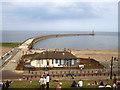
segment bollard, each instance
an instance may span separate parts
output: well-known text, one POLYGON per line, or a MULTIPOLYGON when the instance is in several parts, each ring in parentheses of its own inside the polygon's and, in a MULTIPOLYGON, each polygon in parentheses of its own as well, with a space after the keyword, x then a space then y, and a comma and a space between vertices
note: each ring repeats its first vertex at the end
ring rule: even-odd
POLYGON ((76 74, 78 74, 78 71, 76 71, 76 74))
POLYGON ((86 73, 86 71, 83 72, 86 73))
POLYGON ((93 74, 93 71, 92 72, 93 74))
POLYGON ((76 78, 76 73, 75 76, 76 78))
POLYGON ((105 77, 105 72, 104 75, 105 77))
POLYGON ((29 77, 27 77, 27 80, 29 80, 29 77))

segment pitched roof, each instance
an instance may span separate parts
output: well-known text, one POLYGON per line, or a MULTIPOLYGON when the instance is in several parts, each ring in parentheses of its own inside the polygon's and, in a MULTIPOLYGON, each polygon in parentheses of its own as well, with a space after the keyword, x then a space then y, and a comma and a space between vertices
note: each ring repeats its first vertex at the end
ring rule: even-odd
POLYGON ((32 60, 36 60, 45 59, 76 59, 78 58, 69 52, 65 51, 45 51, 47 52, 43 52, 39 54, 38 54, 35 56, 34 56, 32 60))

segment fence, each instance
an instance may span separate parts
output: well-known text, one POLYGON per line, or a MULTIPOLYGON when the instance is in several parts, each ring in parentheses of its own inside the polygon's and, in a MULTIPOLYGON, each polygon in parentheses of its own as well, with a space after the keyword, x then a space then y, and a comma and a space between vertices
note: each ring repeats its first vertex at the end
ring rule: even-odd
MULTIPOLYGON (((73 78, 77 77, 75 78, 86 77, 94 77, 92 78, 97 77, 101 77, 99 76, 104 77, 109 77, 110 76, 110 72, 101 73, 101 72, 96 73, 95 71, 72 71, 71 73, 68 71, 49 71, 51 72, 47 71, 49 72, 42 71, 44 72, 39 72, 29 71, 29 72, 25 74, 24 72, 24 74, 27 79, 30 78, 36 78, 36 79, 41 77, 41 75, 44 75, 49 74, 51 78, 73 78)), ((113 72, 116 74, 118 73, 113 72)))

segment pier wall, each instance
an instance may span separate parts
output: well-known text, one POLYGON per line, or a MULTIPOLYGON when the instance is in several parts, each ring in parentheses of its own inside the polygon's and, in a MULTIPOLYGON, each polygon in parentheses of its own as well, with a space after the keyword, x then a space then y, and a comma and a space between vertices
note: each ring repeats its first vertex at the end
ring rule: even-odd
POLYGON ((95 34, 57 34, 53 35, 48 35, 44 36, 36 37, 34 39, 30 44, 28 47, 30 50, 34 44, 39 41, 42 40, 55 37, 59 37, 70 36, 81 36, 92 35, 93 36, 95 34))

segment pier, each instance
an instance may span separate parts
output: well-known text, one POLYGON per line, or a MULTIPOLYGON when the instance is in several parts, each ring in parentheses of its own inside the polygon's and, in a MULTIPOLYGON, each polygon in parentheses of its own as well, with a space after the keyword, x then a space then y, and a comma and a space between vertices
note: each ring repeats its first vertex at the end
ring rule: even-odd
POLYGON ((29 44, 28 48, 31 49, 34 44, 39 41, 45 39, 57 37, 61 37, 74 36, 94 36, 96 34, 93 33, 89 33, 91 34, 61 34, 49 35, 37 37, 36 36, 30 44, 29 44))

